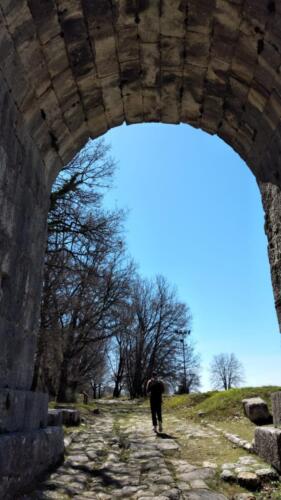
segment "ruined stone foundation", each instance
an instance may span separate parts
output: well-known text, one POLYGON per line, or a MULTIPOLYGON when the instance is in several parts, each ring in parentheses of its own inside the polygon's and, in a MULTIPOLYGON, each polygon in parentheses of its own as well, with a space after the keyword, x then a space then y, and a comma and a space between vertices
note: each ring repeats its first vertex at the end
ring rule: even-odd
POLYGON ((7 500, 16 498, 17 494, 29 489, 38 478, 49 469, 62 461, 64 453, 63 432, 63 427, 47 427, 48 396, 45 394, 28 391, 3 389, 0 393, 1 418, 0 423, 0 498, 7 500))

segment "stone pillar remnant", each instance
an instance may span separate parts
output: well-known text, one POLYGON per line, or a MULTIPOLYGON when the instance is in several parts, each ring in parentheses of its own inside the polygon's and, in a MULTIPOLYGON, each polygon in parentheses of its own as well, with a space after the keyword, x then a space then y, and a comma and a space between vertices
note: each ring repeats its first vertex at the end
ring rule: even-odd
POLYGON ((265 213, 265 230, 268 240, 268 254, 270 263, 272 284, 277 315, 280 330, 281 332, 281 190, 279 186, 271 183, 259 182, 259 185, 262 197, 262 201, 265 213))
POLYGON ((275 427, 281 426, 281 393, 279 390, 278 392, 272 393, 271 398, 272 404, 273 422, 275 427))
POLYGON ((37 476, 62 459, 64 450, 62 427, 47 428, 48 408, 48 395, 31 391, 34 357, 36 345, 36 334, 39 322, 42 270, 46 237, 46 221, 48 209, 50 188, 45 167, 14 103, 5 81, 0 79, 0 205, 0 396, 0 498, 6 499, 15 498, 17 492, 22 490, 37 476))
POLYGON ((257 454, 263 459, 270 464, 281 474, 281 429, 277 429, 273 427, 258 427, 255 431, 255 437, 254 448, 257 454))

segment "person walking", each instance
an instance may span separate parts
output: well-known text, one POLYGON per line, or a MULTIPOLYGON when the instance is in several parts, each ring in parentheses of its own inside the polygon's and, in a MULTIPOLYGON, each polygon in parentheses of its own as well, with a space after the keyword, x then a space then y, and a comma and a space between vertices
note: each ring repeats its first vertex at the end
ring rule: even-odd
POLYGON ((163 428, 162 427, 162 396, 165 390, 163 382, 157 377, 157 372, 153 371, 151 379, 148 381, 146 389, 147 394, 149 394, 150 398, 150 404, 151 412, 153 427, 154 432, 157 432, 157 423, 159 426, 159 432, 162 432, 163 428))

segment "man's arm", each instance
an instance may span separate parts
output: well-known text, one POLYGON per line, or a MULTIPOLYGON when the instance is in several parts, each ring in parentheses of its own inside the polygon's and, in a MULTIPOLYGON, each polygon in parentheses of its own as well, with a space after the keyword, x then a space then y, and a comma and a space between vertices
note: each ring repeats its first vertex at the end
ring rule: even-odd
POLYGON ((151 379, 147 382, 146 391, 146 393, 149 394, 150 393, 151 379))

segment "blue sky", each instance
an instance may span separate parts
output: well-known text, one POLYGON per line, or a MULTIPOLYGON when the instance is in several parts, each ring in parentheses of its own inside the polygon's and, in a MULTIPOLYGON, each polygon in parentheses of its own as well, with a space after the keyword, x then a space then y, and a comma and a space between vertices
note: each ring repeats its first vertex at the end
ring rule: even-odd
POLYGON ((267 253, 267 243, 263 228, 264 219, 260 196, 255 179, 246 165, 234 151, 219 139, 185 125, 146 124, 119 127, 108 132, 105 138, 118 165, 113 188, 104 200, 108 207, 116 206, 128 209, 128 216, 126 224, 126 238, 129 252, 138 264, 141 275, 149 277, 162 273, 178 290, 179 298, 189 305, 193 317, 192 334, 202 358, 202 375, 203 389, 210 389, 208 367, 213 355, 223 352, 234 352, 244 365, 247 385, 281 384, 280 364, 281 356, 281 341, 275 313, 267 253))

